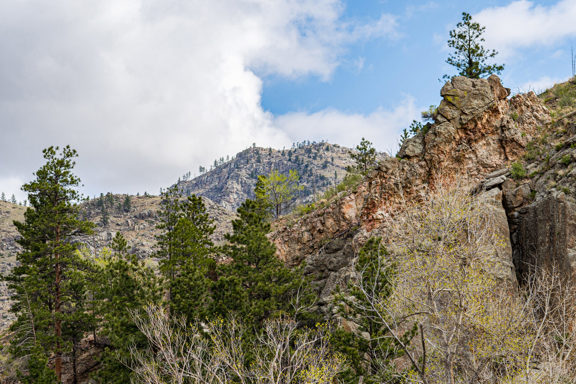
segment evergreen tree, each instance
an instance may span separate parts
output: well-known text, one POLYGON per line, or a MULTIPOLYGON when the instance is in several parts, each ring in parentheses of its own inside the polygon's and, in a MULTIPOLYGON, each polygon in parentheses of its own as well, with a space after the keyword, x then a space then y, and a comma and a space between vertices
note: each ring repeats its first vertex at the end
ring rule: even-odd
POLYGON ((123 211, 126 212, 130 212, 131 208, 131 197, 128 195, 126 195, 123 202, 122 207, 123 211))
MULTIPOLYGON (((388 328, 375 313, 374 309, 358 285, 351 283, 348 294, 337 296, 342 307, 341 316, 349 321, 353 322, 359 327, 356 332, 347 331, 342 328, 337 329, 332 335, 332 343, 337 351, 341 352, 346 356, 350 369, 343 375, 346 382, 356 383, 359 376, 364 377, 364 382, 372 384, 383 383, 402 383, 394 368, 392 361, 402 355, 400 347, 394 338, 390 337, 388 328)), ((370 238, 360 251, 355 267, 356 273, 362 276, 362 285, 385 300, 393 293, 396 271, 393 264, 381 261, 389 255, 381 243, 381 238, 370 238)), ((414 327, 406 332, 401 340, 407 345, 418 330, 414 327)))
POLYGON ((162 207, 159 213, 160 219, 159 229, 164 231, 158 238, 158 250, 157 254, 160 260, 160 270, 167 280, 168 302, 170 309, 184 315, 189 319, 206 316, 210 298, 209 294, 211 282, 210 277, 215 275, 216 262, 211 256, 214 251, 214 246, 210 238, 216 228, 209 217, 201 197, 193 195, 186 198, 182 197, 177 187, 171 187, 163 194, 162 207))
POLYGON ((46 375, 35 368, 51 355, 54 360, 54 374, 57 381, 61 381, 62 371, 62 358, 68 344, 63 331, 70 328, 78 315, 76 308, 81 308, 83 298, 76 297, 75 273, 83 266, 76 252, 78 246, 76 242, 71 242, 72 236, 91 233, 92 223, 78 219, 78 207, 76 203, 81 197, 76 189, 80 181, 72 172, 77 155, 76 151, 67 146, 58 154, 59 147, 49 147, 42 152, 47 162, 35 173, 36 179, 21 188, 27 193, 30 206, 25 213, 24 222, 14 222, 21 237, 17 240, 23 249, 17 256, 18 264, 7 278, 14 300, 12 311, 17 315, 17 319, 13 325, 14 337, 12 341, 12 353, 17 356, 28 356, 33 352, 28 366, 30 378, 38 374, 46 375))
POLYGON ((152 269, 146 266, 144 262, 135 255, 129 253, 127 249, 127 242, 120 232, 117 232, 112 242, 112 252, 105 253, 96 268, 94 279, 94 295, 97 307, 96 312, 100 319, 99 330, 105 349, 101 359, 102 367, 98 373, 98 377, 103 383, 120 384, 130 382, 130 371, 125 364, 130 359, 130 348, 146 348, 146 338, 138 329, 132 318, 132 312, 143 312, 147 305, 158 304, 160 299, 159 282, 152 269))
POLYGON ((266 236, 270 229, 270 225, 267 221, 265 211, 261 204, 253 200, 246 200, 237 210, 239 218, 233 221, 233 233, 226 235, 227 244, 222 249, 225 256, 229 258, 228 262, 223 263, 218 266, 218 279, 213 290, 214 306, 213 312, 225 317, 230 312, 236 313, 245 323, 258 327, 266 318, 279 313, 290 313, 294 310, 291 304, 294 299, 300 292, 304 302, 310 298, 305 291, 304 282, 300 275, 298 270, 292 270, 285 266, 275 255, 275 247, 266 236))
POLYGON ((376 151, 371 142, 362 137, 360 144, 356 146, 356 152, 350 152, 350 156, 356 163, 356 170, 362 174, 366 174, 371 169, 376 166, 376 151))
POLYGON ((80 344, 85 334, 96 327, 96 321, 94 312, 90 306, 92 304, 88 297, 89 283, 89 276, 90 275, 92 263, 87 259, 78 256, 76 268, 70 270, 69 278, 66 282, 66 288, 68 292, 69 301, 64 310, 66 316, 66 320, 63 324, 62 333, 68 349, 69 349, 69 359, 71 367, 72 382, 77 384, 79 376, 78 364, 80 344))
POLYGON ((104 227, 107 227, 109 224, 109 214, 105 204, 102 204, 101 208, 101 212, 100 225, 104 227))
POLYGON ((17 202, 16 198, 14 194, 12 194, 10 202, 13 204, 17 204, 17 202))
MULTIPOLYGON (((455 67, 458 71, 458 75, 476 79, 494 73, 498 74, 504 69, 504 65, 493 64, 489 65, 486 61, 493 58, 497 55, 497 51, 485 49, 482 44, 485 40, 482 36, 486 28, 477 23, 472 21, 472 16, 466 12, 462 12, 462 22, 457 23, 456 28, 450 32, 450 38, 447 45, 454 50, 445 62, 455 67)), ((445 74, 444 78, 451 78, 445 74)))
POLYGON ((6 202, 7 200, 6 201, 6 196, 4 192, 2 192, 0 196, 0 200, 6 202))

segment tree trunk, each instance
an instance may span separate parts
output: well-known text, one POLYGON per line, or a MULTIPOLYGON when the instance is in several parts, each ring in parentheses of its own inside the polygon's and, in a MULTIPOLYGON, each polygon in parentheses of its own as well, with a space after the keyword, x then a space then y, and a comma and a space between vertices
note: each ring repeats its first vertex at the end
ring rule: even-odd
MULTIPOLYGON (((55 364, 54 368, 55 374, 59 383, 61 382, 62 370, 62 362, 61 339, 62 334, 61 325, 61 320, 59 315, 61 311, 61 294, 60 290, 61 278, 61 267, 59 258, 60 256, 57 251, 54 256, 55 266, 55 297, 54 320, 54 330, 56 338, 55 355, 55 364)), ((60 241, 60 227, 57 227, 56 240, 56 246, 58 246, 60 241)))

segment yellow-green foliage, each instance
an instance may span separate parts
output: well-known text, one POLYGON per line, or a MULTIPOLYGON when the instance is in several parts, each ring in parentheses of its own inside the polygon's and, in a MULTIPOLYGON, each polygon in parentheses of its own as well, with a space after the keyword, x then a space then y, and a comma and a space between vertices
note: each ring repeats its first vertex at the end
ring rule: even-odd
POLYGON ((336 186, 327 190, 321 198, 328 200, 335 196, 340 192, 350 190, 356 187, 363 179, 363 175, 356 173, 347 173, 342 182, 336 186))
POLYGON ((397 263, 398 277, 395 290, 383 309, 399 318, 409 318, 421 324, 427 351, 426 374, 430 383, 469 382, 476 375, 504 378, 514 376, 523 368, 528 348, 534 338, 520 320, 524 316, 520 299, 509 293, 513 290, 506 281, 496 277, 497 271, 506 265, 500 265, 496 255, 503 253, 507 240, 495 231, 491 216, 465 193, 456 191, 448 192, 444 191, 432 196, 428 202, 409 209, 395 218, 389 236, 388 247, 397 263))
POLYGON ((527 174, 526 170, 521 162, 517 161, 511 164, 511 176, 515 179, 520 179, 525 178, 527 174))

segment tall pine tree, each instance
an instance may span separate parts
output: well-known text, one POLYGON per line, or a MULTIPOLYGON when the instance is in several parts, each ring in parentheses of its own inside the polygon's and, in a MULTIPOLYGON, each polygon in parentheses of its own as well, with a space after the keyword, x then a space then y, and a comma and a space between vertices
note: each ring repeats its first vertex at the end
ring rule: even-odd
POLYGON ((90 233, 93 224, 79 219, 77 203, 82 197, 76 190, 81 180, 72 173, 77 155, 76 151, 67 146, 59 152, 59 147, 49 147, 42 152, 47 162, 35 173, 36 179, 21 187, 27 193, 30 206, 25 213, 24 222, 14 222, 21 237, 17 240, 23 249, 17 256, 18 264, 8 277, 9 286, 13 293, 12 311, 17 314, 17 319, 12 328, 15 332, 12 344, 12 353, 17 356, 30 356, 28 367, 28 377, 35 377, 37 382, 50 382, 54 376, 59 383, 62 376, 62 358, 68 344, 62 329, 69 329, 79 314, 74 308, 79 308, 78 298, 74 281, 76 272, 82 265, 76 252, 78 244, 72 241, 73 236, 90 233), (46 370, 41 364, 53 357, 53 374, 46 370))
POLYGON ((160 260, 160 269, 167 282, 167 296, 169 308, 175 312, 183 315, 190 320, 200 317, 206 317, 210 301, 210 290, 211 282, 210 277, 215 275, 216 263, 212 256, 214 245, 210 238, 214 231, 215 227, 207 212, 201 197, 194 195, 182 197, 176 185, 164 192, 160 217, 161 222, 158 228, 164 231, 158 238, 158 256, 160 260))
POLYGON ((237 210, 239 218, 233 221, 233 233, 226 235, 227 244, 222 250, 229 260, 219 265, 218 272, 218 279, 213 290, 214 304, 213 312, 225 317, 229 312, 236 313, 245 323, 258 327, 265 319, 279 313, 292 313, 294 309, 292 305, 294 299, 300 292, 302 297, 309 300, 310 296, 298 290, 305 290, 305 285, 298 270, 291 270, 280 261, 275 255, 276 248, 266 236, 270 229, 270 225, 266 218, 266 210, 259 202, 252 200, 246 200, 237 210))

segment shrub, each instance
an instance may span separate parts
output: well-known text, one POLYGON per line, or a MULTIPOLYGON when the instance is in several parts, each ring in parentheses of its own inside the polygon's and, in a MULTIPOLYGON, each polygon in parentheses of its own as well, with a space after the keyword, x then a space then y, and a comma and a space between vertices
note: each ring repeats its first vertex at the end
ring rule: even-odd
POLYGON ((571 163, 572 161, 572 156, 569 154, 563 155, 559 162, 564 165, 567 165, 571 163))
POLYGON ((511 168, 511 176, 515 179, 521 179, 526 177, 527 173, 522 163, 517 161, 517 162, 512 163, 511 168))

